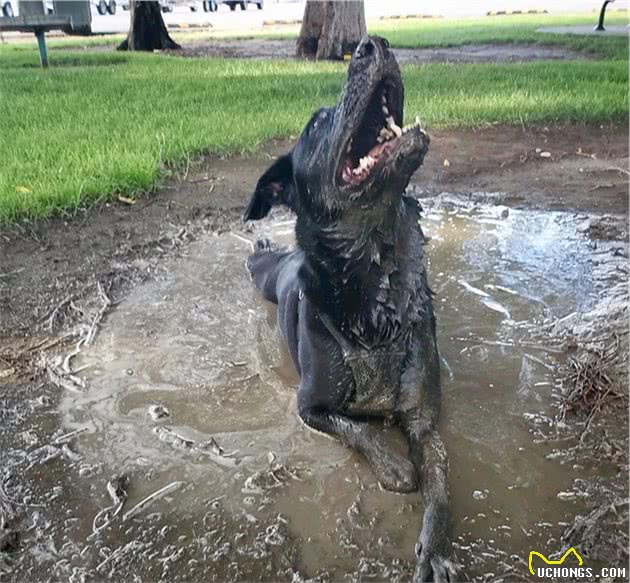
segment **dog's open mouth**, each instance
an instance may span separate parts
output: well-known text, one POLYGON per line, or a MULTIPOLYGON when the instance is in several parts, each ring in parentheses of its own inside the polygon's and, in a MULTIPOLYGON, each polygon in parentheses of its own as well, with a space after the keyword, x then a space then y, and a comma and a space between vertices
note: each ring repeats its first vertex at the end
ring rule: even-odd
POLYGON ((344 153, 341 157, 337 172, 338 183, 343 187, 355 187, 361 185, 379 169, 383 169, 404 140, 404 136, 413 129, 420 131, 420 122, 417 117, 413 124, 402 127, 402 87, 394 80, 384 79, 376 87, 360 123, 344 146, 344 153))

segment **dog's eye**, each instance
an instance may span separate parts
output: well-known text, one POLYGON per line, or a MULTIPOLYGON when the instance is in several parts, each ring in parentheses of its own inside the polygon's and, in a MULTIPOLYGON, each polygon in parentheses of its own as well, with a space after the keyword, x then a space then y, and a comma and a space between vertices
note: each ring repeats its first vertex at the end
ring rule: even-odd
POLYGON ((328 112, 324 111, 324 112, 319 113, 317 117, 313 122, 310 129, 314 131, 317 127, 319 122, 324 120, 327 118, 328 112))

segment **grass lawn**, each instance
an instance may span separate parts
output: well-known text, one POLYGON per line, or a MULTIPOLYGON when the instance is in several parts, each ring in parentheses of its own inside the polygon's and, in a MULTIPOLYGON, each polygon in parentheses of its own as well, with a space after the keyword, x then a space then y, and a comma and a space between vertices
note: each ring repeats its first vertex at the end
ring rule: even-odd
MULTIPOLYGON (((456 19, 442 19, 438 18, 418 19, 379 20, 368 23, 369 32, 387 37, 394 47, 413 48, 436 46, 460 46, 464 44, 479 43, 506 44, 511 43, 533 43, 562 45, 578 50, 587 50, 608 58, 627 58, 628 42, 624 39, 599 38, 536 33, 537 28, 545 27, 575 25, 593 25, 597 19, 597 13, 587 14, 568 14, 556 15, 542 14, 456 19)), ((291 39, 297 37, 299 25, 291 26, 269 27, 244 33, 231 30, 219 30, 215 31, 190 29, 182 31, 176 29, 170 32, 176 41, 183 42, 208 38, 248 38, 291 39)), ((115 46, 125 39, 124 35, 116 34, 102 36, 53 38, 48 41, 50 47, 81 48, 96 45, 115 46)), ((627 14, 609 10, 606 17, 606 24, 628 24, 627 14)), ((11 45, 22 48, 35 46, 35 40, 11 45)))
MULTIPOLYGON (((0 161, 0 222, 42 216, 58 211, 68 211, 119 192, 130 195, 154 188, 165 167, 209 151, 222 153, 251 150, 270 138, 297 134, 315 107, 336 102, 345 71, 344 64, 273 61, 181 59, 162 55, 75 51, 50 51, 54 66, 45 72, 37 67, 37 54, 32 46, 0 46, 0 161)), ((418 113, 427 127, 476 126, 487 123, 582 122, 611 122, 628 120, 628 79, 627 38, 585 38, 561 37, 559 42, 598 53, 598 60, 504 64, 404 66, 407 99, 406 112, 411 119, 418 113)), ((524 16, 464 20, 384 21, 370 29, 389 38, 393 46, 422 46, 488 42, 548 42, 548 36, 534 33, 536 26, 573 22, 578 18, 524 16)), ((609 24, 619 20, 618 14, 609 14, 609 24)), ((593 14, 579 18, 591 23, 593 14)))
MULTIPOLYGON (((410 21, 400 20, 393 30, 387 21, 380 22, 372 28, 374 32, 387 37, 393 46, 413 48, 424 46, 457 46, 473 43, 489 43, 493 44, 524 43, 549 44, 561 45, 577 50, 584 50, 595 53, 605 58, 628 59, 628 40, 623 38, 598 38, 573 35, 561 35, 535 32, 538 28, 571 25, 592 25, 597 21, 596 14, 568 15, 548 15, 501 16, 463 19, 456 21, 445 19, 410 21)), ((628 24, 628 16, 624 13, 609 12, 606 17, 606 24, 628 24)))

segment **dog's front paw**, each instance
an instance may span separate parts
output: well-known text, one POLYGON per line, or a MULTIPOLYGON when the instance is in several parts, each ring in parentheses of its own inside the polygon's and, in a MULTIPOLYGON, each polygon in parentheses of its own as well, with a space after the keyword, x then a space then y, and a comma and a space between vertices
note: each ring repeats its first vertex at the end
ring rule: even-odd
POLYGON ((390 455, 387 460, 377 466, 375 464, 375 470, 380 484, 386 490, 402 493, 408 493, 416 491, 418 488, 417 478, 415 468, 411 462, 404 458, 396 456, 395 457, 390 455))
POLYGON ((438 554, 431 553, 429 550, 425 551, 421 545, 418 545, 416 552, 418 558, 413 576, 412 583, 423 583, 427 582, 442 583, 453 583, 460 580, 460 574, 459 569, 455 563, 449 559, 438 554))

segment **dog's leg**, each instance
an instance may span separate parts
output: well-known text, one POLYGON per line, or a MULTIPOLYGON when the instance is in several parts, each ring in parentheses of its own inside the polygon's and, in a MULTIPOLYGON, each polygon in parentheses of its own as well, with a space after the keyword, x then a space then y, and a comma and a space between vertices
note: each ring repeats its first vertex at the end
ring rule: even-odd
POLYGON ((410 457, 417 471, 425 508, 417 550, 417 561, 412 583, 431 581, 457 581, 457 569, 449 559, 450 551, 448 496, 448 460, 446 451, 437 429, 441 400, 439 358, 433 335, 428 334, 420 339, 417 354, 423 356, 404 373, 401 379, 401 392, 399 402, 399 419, 402 430, 408 441, 410 457))
POLYGON ((416 473, 413 465, 408 460, 392 451, 385 442, 381 431, 375 430, 366 422, 357 420, 335 413, 316 408, 300 407, 299 413, 304 422, 313 429, 335 436, 345 444, 356 449, 366 457, 383 488, 398 492, 411 492, 417 489, 416 473))
POLYGON ((402 428, 409 442, 410 456, 417 470, 425 508, 417 552, 418 557, 413 582, 418 583, 428 581, 454 581, 457 573, 455 566, 448 558, 450 553, 448 496, 448 459, 442 440, 432 422, 418 415, 406 414, 401 419, 402 428))
POLYGON ((254 281, 256 286, 261 292, 264 298, 273 303, 278 303, 277 290, 277 281, 280 269, 281 269, 285 260, 291 253, 285 250, 281 250, 273 243, 268 239, 256 241, 254 253, 247 259, 247 267, 254 281))

